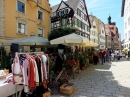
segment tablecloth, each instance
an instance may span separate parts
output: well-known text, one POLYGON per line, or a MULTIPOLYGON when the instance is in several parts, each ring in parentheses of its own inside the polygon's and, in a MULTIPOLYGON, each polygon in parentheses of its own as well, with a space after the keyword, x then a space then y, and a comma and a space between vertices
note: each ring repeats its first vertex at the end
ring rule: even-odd
MULTIPOLYGON (((12 83, 4 83, 0 84, 0 97, 7 97, 11 95, 15 94, 15 88, 16 88, 14 84, 12 83)), ((17 85, 17 90, 19 91, 23 90, 23 85, 17 85)))

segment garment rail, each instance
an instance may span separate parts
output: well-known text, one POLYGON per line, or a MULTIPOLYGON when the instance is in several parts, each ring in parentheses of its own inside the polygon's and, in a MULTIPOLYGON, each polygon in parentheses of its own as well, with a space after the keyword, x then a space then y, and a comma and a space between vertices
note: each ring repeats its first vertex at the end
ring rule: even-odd
POLYGON ((22 54, 44 54, 44 52, 17 52, 15 53, 22 54))

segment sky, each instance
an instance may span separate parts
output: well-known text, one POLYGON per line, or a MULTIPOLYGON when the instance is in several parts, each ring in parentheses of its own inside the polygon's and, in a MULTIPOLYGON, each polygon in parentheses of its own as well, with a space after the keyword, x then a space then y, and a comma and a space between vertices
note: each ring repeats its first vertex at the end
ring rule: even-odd
MULTIPOLYGON (((122 0, 84 0, 86 1, 87 11, 88 9, 88 14, 92 14, 98 18, 98 19, 103 20, 101 21, 105 24, 108 23, 108 18, 110 14, 111 18, 111 22, 116 22, 116 25, 118 29, 118 32, 121 33, 121 40, 125 39, 124 38, 124 28, 123 17, 121 17, 121 10, 122 4, 122 0)), ((53 6, 60 3, 61 1, 62 0, 49 0, 49 1, 51 5, 52 6, 53 6)), ((64 0, 62 1, 67 1, 68 0, 64 0)))

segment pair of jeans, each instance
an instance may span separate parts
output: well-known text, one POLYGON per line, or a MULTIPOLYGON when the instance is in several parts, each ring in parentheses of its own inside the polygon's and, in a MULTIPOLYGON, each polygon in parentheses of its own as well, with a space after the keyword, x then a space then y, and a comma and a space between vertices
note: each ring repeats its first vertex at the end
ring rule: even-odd
POLYGON ((101 59, 102 59, 102 66, 104 62, 105 64, 105 57, 103 55, 101 59))
POLYGON ((106 61, 109 61, 109 55, 106 55, 106 61))

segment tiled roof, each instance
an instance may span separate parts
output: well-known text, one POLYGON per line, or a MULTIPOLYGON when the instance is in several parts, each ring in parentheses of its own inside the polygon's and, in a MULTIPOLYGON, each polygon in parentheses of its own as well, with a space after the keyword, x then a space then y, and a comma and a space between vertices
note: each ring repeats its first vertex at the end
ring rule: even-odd
MULTIPOLYGON (((73 10, 76 10, 77 6, 79 3, 80 0, 67 0, 67 1, 65 1, 66 4, 68 4, 69 7, 71 7, 73 10)), ((59 4, 55 5, 55 6, 52 6, 52 12, 55 12, 59 6, 59 4)), ((64 1, 63 2, 64 2, 64 1)))

